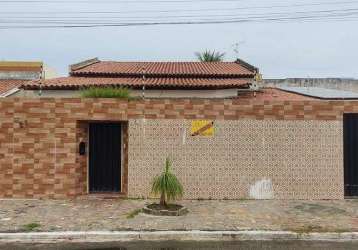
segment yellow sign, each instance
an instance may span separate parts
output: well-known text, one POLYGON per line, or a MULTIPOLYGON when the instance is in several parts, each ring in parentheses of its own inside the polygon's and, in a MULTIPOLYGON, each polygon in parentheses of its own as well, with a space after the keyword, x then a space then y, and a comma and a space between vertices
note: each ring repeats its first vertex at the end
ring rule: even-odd
POLYGON ((194 136, 213 136, 214 134, 214 123, 213 121, 205 120, 193 120, 191 124, 191 135, 194 136))
POLYGON ((262 74, 258 73, 255 75, 255 81, 260 82, 262 81, 262 74))

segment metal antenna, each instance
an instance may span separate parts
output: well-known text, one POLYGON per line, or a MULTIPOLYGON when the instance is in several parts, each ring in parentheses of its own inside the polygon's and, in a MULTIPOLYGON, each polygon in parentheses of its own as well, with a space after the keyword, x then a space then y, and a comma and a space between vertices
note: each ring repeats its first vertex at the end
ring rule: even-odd
POLYGON ((234 53, 235 53, 236 57, 237 60, 239 57, 239 45, 243 44, 246 42, 242 40, 242 41, 237 42, 232 45, 234 53))
POLYGON ((42 96, 42 81, 44 78, 44 68, 43 63, 41 67, 40 78, 39 91, 38 95, 41 96, 42 96))
POLYGON ((142 70, 142 97, 144 100, 145 96, 145 87, 146 75, 145 77, 146 71, 145 67, 143 67, 142 70))

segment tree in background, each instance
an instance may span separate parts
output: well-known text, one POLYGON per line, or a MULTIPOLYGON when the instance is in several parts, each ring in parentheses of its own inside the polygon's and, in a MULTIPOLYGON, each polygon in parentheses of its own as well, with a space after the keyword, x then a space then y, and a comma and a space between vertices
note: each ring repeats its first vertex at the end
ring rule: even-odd
POLYGON ((225 53, 216 52, 215 50, 211 51, 210 50, 206 50, 203 52, 196 52, 195 54, 199 61, 204 62, 219 62, 223 61, 225 54, 225 53))

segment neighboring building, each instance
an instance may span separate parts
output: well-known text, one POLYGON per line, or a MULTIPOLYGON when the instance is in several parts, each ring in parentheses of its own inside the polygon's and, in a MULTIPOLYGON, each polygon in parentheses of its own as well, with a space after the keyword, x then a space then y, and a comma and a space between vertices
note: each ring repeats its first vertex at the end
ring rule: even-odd
POLYGON ((70 66, 69 76, 45 80, 32 81, 23 85, 23 91, 16 96, 29 97, 34 97, 38 96, 47 97, 75 97, 80 95, 79 89, 93 87, 104 87, 108 86, 117 87, 126 87, 131 88, 133 96, 158 97, 207 97, 211 98, 230 97, 234 97, 238 96, 240 90, 249 90, 255 83, 255 77, 259 72, 257 68, 241 60, 234 62, 125 62, 101 61, 96 58, 76 64, 70 66))
POLYGON ((32 80, 38 80, 42 78, 43 66, 43 62, 33 62, 11 61, 0 61, 0 97, 5 97, 16 94, 19 91, 21 86, 25 83, 32 80))
POLYGON ((354 92, 358 92, 358 80, 351 78, 288 78, 284 79, 263 79, 263 86, 268 87, 317 87, 327 89, 335 89, 349 91, 354 92))
POLYGON ((286 86, 282 86, 277 89, 300 95, 315 98, 329 100, 357 100, 358 98, 358 93, 356 92, 349 91, 336 89, 323 88, 319 87, 298 87, 286 86))
POLYGON ((276 88, 262 88, 256 91, 243 91, 239 93, 238 99, 261 101, 296 101, 313 100, 316 98, 303 95, 299 93, 296 93, 276 88))

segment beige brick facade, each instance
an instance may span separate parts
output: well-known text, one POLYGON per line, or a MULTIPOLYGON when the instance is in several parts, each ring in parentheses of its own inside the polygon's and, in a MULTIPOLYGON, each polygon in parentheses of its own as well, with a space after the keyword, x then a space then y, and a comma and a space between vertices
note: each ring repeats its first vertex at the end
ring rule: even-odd
POLYGON ((87 157, 78 155, 78 143, 87 139, 87 124, 91 121, 122 121, 124 126, 123 175, 122 194, 135 197, 148 195, 151 177, 162 168, 164 158, 168 155, 173 158, 175 169, 186 188, 186 198, 271 198, 284 199, 289 198, 310 199, 343 198, 342 113, 347 112, 358 112, 358 103, 353 101, 297 101, 293 102, 243 101, 235 99, 157 99, 126 101, 106 99, 60 99, 49 98, 29 99, 10 98, 0 100, 0 197, 15 198, 63 198, 87 194, 87 157), (214 138, 191 137, 188 133, 192 119, 209 119, 214 120, 216 130, 214 138))

